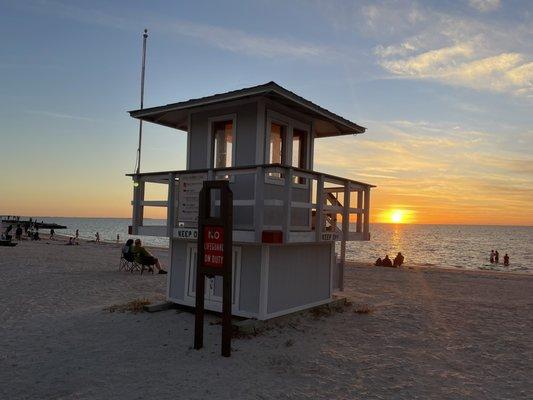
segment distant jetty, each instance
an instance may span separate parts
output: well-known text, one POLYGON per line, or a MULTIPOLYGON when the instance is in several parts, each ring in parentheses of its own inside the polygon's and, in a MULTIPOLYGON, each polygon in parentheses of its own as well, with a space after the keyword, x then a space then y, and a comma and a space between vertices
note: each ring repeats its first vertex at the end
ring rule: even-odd
POLYGON ((67 229, 66 226, 55 223, 46 222, 42 221, 40 222, 36 220, 31 219, 24 220, 19 217, 2 217, 1 222, 6 225, 11 225, 15 226, 20 225, 24 228, 29 228, 31 225, 39 229, 67 229))

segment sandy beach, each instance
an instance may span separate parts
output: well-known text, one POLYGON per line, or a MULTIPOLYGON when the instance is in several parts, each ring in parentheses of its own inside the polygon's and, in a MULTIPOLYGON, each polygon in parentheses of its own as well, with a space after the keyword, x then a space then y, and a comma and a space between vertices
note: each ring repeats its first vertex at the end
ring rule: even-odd
MULTIPOLYGON (((455 271, 433 269, 385 269, 351 265, 346 271, 345 294, 352 303, 342 311, 327 315, 297 315, 256 336, 233 339, 233 356, 227 360, 219 355, 220 325, 206 323, 205 349, 198 351, 192 349, 194 318, 192 314, 175 310, 134 314, 105 311, 106 307, 142 298, 157 302, 165 299, 166 279, 164 275, 141 275, 118 271, 119 245, 82 242, 80 246, 65 246, 63 241, 43 240, 39 242, 23 242, 13 248, 0 248, 1 292, 0 323, 0 398, 5 399, 294 399, 530 399, 533 392, 531 373, 533 369, 533 275, 455 271), (367 305, 370 313, 355 313, 367 305)), ((154 249, 154 253, 167 265, 167 251, 154 249)), ((207 319, 214 323, 218 318, 211 314, 207 319)))

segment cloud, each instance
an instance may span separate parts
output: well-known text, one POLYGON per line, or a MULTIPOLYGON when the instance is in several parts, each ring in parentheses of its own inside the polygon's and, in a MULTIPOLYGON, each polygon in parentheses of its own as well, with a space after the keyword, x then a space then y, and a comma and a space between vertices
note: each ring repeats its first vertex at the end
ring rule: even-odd
MULTIPOLYGON (((377 64, 394 78, 415 79, 433 81, 448 85, 465 87, 477 90, 512 94, 524 97, 533 97, 533 46, 530 39, 533 34, 533 30, 527 13, 511 26, 504 20, 490 21, 422 7, 416 3, 399 1, 402 6, 400 12, 397 2, 381 2, 361 7, 361 12, 366 13, 367 18, 361 22, 363 32, 370 33, 380 42, 374 48, 377 64)), ((491 10, 498 6, 499 2, 485 2, 477 1, 472 4, 481 10, 491 10)))
POLYGON ((330 56, 334 53, 331 49, 313 44, 297 42, 289 39, 261 36, 252 34, 239 30, 189 22, 185 21, 173 22, 168 21, 164 22, 160 21, 156 26, 159 29, 172 33, 194 38, 221 49, 254 56, 272 58, 281 56, 295 58, 319 58, 323 56, 330 56))
POLYGON ((89 121, 93 122, 97 120, 87 117, 68 114, 63 113, 59 113, 41 110, 27 110, 26 113, 42 116, 60 119, 74 120, 85 121, 89 121))
POLYGON ((398 75, 420 77, 436 76, 450 68, 450 64, 455 64, 457 60, 464 59, 472 54, 472 47, 467 44, 461 44, 450 47, 443 48, 422 53, 416 56, 400 59, 394 59, 390 61, 386 59, 381 62, 382 67, 393 73, 398 75))
POLYGON ((468 0, 468 2, 469 6, 476 9, 481 12, 487 12, 492 11, 498 9, 501 5, 500 0, 468 0))
POLYGON ((530 155, 498 149, 495 153, 493 144, 498 132, 479 131, 465 126, 423 121, 400 120, 396 121, 366 121, 370 132, 364 136, 332 138, 316 143, 316 170, 372 183, 378 186, 373 192, 374 216, 379 215, 379 209, 387 210, 400 204, 406 209, 416 210, 415 218, 417 222, 477 223, 484 222, 507 224, 533 224, 533 216, 530 205, 533 194, 533 159, 530 155))
POLYGON ((386 59, 381 61, 380 65, 386 70, 397 76, 411 78, 433 80, 447 84, 497 92, 508 92, 529 97, 533 97, 533 62, 528 62, 523 54, 515 53, 504 53, 489 57, 477 59, 472 59, 474 53, 470 44, 461 44, 450 47, 425 52, 413 57, 392 60, 386 59))
MULTIPOLYGON (((147 13, 143 18, 150 31, 163 32, 172 36, 188 37, 220 49, 250 56, 265 58, 281 57, 295 59, 313 59, 321 61, 334 59, 342 53, 328 47, 294 40, 292 38, 258 35, 236 29, 171 18, 167 16, 147 13)), ((109 28, 134 31, 139 29, 139 24, 135 19, 120 15, 115 15, 103 9, 85 8, 70 4, 51 0, 39 0, 21 6, 33 12, 52 14, 56 16, 77 21, 88 24, 104 26, 109 28)))

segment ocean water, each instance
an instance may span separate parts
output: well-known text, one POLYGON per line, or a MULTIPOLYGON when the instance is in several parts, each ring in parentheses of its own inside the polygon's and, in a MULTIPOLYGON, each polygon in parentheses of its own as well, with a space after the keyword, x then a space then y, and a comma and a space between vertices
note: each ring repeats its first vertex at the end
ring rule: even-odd
MULTIPOLYGON (((533 273, 533 227, 503 226, 441 225, 415 225, 371 224, 371 240, 367 242, 347 242, 347 260, 372 264, 378 257, 384 257, 387 253, 392 259, 400 250, 404 256, 406 265, 482 270, 508 271, 533 273), (496 265, 488 263, 491 249, 500 251, 500 264, 496 265), (509 253, 511 263, 509 267, 503 267, 503 255, 509 253)), ((66 225, 68 229, 56 231, 59 234, 74 235, 75 230, 79 229, 80 237, 93 241, 95 233, 99 232, 102 240, 115 242, 118 233, 121 243, 130 237, 127 233, 132 220, 116 218, 66 218, 54 217, 37 219, 66 225)), ((163 247, 168 247, 168 238, 142 237, 144 244, 163 247)), ((145 224, 162 225, 166 221, 146 218, 145 224)))

